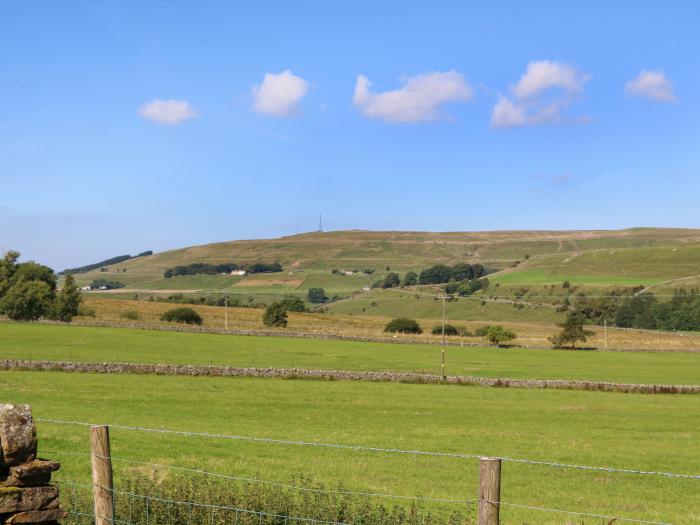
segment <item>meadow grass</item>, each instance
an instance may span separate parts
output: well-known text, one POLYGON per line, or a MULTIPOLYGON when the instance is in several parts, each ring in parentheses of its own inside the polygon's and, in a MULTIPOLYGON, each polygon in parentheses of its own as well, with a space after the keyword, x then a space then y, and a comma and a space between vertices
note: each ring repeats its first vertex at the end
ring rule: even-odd
MULTIPOLYGON (((224 365, 246 367, 267 367, 375 371, 403 371, 440 373, 440 348, 436 346, 309 339, 169 332, 137 329, 0 323, 0 358, 92 362, 124 362, 173 364, 224 365)), ((448 347, 446 351, 447 373, 451 375, 537 379, 561 379, 656 384, 697 384, 699 380, 700 353, 604 352, 466 347, 448 347)))
POLYGON ((634 277, 614 275, 588 275, 584 274, 578 275, 553 273, 543 268, 533 268, 520 271, 505 272, 497 275, 489 276, 489 280, 495 283, 530 285, 528 284, 560 284, 567 280, 570 284, 601 286, 626 286, 649 285, 662 281, 662 278, 640 277, 634 277))
MULTIPOLYGON (((493 455, 549 461, 696 474, 700 471, 700 404, 697 396, 657 396, 614 393, 461 387, 456 386, 223 378, 74 374, 51 372, 3 372, 0 376, 0 395, 5 402, 31 403, 35 417, 276 438, 419 450, 493 455)), ((458 499, 477 497, 477 460, 367 452, 139 432, 113 428, 111 433, 113 457, 205 469, 217 473, 282 481, 298 476, 353 490, 458 499)), ((501 500, 507 502, 684 524, 700 522, 698 480, 574 470, 504 462, 501 500)), ((88 428, 38 422, 40 455, 63 460, 57 479, 85 481, 89 479, 89 457, 64 455, 59 452, 88 453, 88 428)), ((601 519, 573 520, 567 516, 502 507, 502 524, 601 523, 601 519)), ((147 467, 115 461, 117 489, 127 470, 149 473, 147 467)))

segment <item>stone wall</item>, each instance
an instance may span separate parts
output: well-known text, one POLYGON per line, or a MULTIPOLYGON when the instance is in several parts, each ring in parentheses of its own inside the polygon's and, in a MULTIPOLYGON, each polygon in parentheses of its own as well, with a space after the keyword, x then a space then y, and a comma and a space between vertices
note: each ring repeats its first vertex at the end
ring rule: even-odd
POLYGON ((60 468, 60 463, 37 458, 37 443, 36 430, 29 405, 0 404, 0 524, 57 524, 59 520, 65 517, 66 513, 59 508, 59 491, 57 487, 50 485, 51 474, 60 468))

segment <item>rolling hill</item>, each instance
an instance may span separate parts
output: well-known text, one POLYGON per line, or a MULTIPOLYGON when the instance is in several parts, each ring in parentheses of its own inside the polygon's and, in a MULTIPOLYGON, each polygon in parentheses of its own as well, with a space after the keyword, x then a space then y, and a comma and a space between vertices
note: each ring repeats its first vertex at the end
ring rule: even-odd
MULTIPOLYGON (((493 284, 483 299, 517 297, 524 301, 520 315, 532 320, 558 318, 549 310, 531 309, 526 300, 545 293, 552 297, 554 286, 568 280, 577 289, 591 292, 623 287, 665 287, 677 282, 695 283, 695 276, 700 276, 700 229, 635 228, 627 230, 455 232, 392 232, 346 231, 308 233, 275 239, 230 241, 178 249, 135 258, 106 267, 106 271, 95 270, 77 275, 78 283, 88 283, 95 279, 123 282, 127 287, 110 291, 112 296, 130 297, 135 292, 154 294, 227 292, 234 295, 253 297, 261 303, 284 294, 306 295, 309 288, 322 287, 330 296, 337 295, 345 300, 331 305, 331 309, 343 313, 404 313, 409 306, 391 290, 362 293, 362 288, 392 270, 402 274, 409 270, 419 271, 434 264, 481 263, 496 272, 488 277, 493 284), (243 276, 225 275, 185 275, 165 279, 162 272, 175 266, 196 263, 224 264, 233 262, 243 264, 258 262, 280 262, 284 272, 243 276), (358 274, 350 276, 330 272, 334 270, 375 270, 373 275, 358 274), (371 304, 385 298, 379 309, 371 304)), ((513 305, 493 303, 478 305, 463 301, 464 317, 470 317, 475 310, 498 311, 498 317, 509 316, 513 305)), ((423 316, 437 315, 438 306, 415 300, 423 316)))

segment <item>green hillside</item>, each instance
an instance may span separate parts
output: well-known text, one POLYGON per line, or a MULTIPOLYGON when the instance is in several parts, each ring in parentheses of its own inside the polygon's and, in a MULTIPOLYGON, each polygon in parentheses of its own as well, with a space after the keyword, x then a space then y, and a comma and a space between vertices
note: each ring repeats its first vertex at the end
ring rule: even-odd
POLYGON ((103 294, 112 297, 131 297, 134 293, 197 294, 226 291, 230 294, 265 302, 287 294, 303 296, 313 287, 322 287, 330 297, 337 296, 341 301, 330 305, 331 312, 439 317, 439 306, 407 295, 400 297, 390 291, 362 292, 362 288, 383 277, 390 270, 403 274, 410 270, 419 271, 435 264, 479 263, 495 271, 489 278, 492 284, 488 291, 478 293, 478 301, 466 300, 450 306, 461 319, 507 319, 516 313, 519 320, 554 321, 561 317, 550 308, 534 308, 526 302, 542 304, 534 298, 546 295, 550 305, 575 292, 603 293, 612 289, 655 286, 662 290, 676 282, 695 282, 692 276, 700 276, 700 230, 678 229, 638 228, 613 231, 512 231, 490 232, 381 232, 359 231, 319 232, 274 239, 232 241, 178 249, 136 258, 106 267, 106 271, 95 270, 77 275, 79 284, 87 284, 96 279, 122 282, 126 287, 103 294), (196 263, 221 264, 230 263, 245 264, 279 262, 284 267, 282 272, 241 276, 223 275, 185 275, 165 279, 162 272, 175 266, 196 263), (502 298, 523 300, 523 305, 497 304, 502 298), (360 272, 354 275, 332 274, 333 269, 360 272), (571 282, 572 288, 561 290, 563 281, 571 282), (375 271, 371 276, 361 272, 367 269, 375 271))

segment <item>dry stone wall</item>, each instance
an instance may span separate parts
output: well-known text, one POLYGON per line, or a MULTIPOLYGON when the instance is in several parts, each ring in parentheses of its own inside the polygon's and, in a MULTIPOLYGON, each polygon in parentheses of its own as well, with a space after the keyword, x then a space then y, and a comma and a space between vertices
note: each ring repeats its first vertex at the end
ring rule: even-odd
POLYGON ((50 485, 51 475, 61 467, 57 462, 37 458, 37 443, 36 430, 29 405, 0 404, 0 524, 56 524, 67 515, 59 506, 59 491, 57 487, 50 485))

